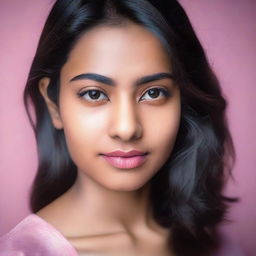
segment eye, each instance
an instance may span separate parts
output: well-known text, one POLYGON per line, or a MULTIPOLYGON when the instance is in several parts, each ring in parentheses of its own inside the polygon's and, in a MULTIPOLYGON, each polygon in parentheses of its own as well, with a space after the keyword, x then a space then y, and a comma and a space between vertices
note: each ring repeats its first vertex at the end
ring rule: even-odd
POLYGON ((96 101, 100 101, 105 99, 109 99, 108 98, 103 92, 99 90, 93 89, 94 90, 89 90, 78 93, 78 96, 81 97, 85 98, 88 101, 94 102, 96 101), (99 96, 103 95, 105 96, 101 97, 99 96))
MULTIPOLYGON (((168 98, 170 96, 170 92, 166 89, 160 88, 152 88, 150 89, 143 95, 147 95, 147 94, 151 97, 147 99, 154 99, 158 98, 161 93, 162 93, 162 96, 163 94, 165 98, 168 98)), ((145 99, 145 97, 144 96, 140 99, 145 99)))

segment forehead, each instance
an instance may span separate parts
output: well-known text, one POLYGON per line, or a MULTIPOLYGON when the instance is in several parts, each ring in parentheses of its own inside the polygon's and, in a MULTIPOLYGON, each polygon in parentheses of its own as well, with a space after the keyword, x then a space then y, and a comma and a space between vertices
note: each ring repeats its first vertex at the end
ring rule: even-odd
POLYGON ((70 53, 67 61, 63 67, 62 73, 67 76, 85 72, 96 72, 112 76, 126 74, 126 75, 130 73, 132 76, 158 72, 170 71, 171 69, 170 61, 167 53, 160 41, 155 35, 142 26, 133 23, 129 23, 121 27, 107 26, 102 25, 94 28, 82 35, 73 48, 70 53))

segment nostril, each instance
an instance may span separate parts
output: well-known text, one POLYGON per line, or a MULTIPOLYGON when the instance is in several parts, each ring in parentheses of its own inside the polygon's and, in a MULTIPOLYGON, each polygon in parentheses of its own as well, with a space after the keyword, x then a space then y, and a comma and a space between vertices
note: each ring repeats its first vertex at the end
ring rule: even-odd
POLYGON ((141 126, 137 124, 133 126, 127 124, 126 127, 123 123, 121 126, 112 126, 109 135, 110 133, 111 138, 119 139, 123 141, 127 141, 136 140, 142 137, 142 130, 141 126))

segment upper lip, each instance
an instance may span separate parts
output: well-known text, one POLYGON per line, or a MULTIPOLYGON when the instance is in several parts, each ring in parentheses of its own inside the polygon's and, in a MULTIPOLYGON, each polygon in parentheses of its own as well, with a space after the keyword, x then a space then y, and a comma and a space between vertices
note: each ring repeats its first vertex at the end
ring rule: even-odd
POLYGON ((115 157, 130 157, 137 156, 146 155, 147 153, 148 152, 144 152, 137 150, 133 150, 126 152, 119 150, 115 150, 117 151, 113 151, 109 153, 104 153, 103 155, 115 157))

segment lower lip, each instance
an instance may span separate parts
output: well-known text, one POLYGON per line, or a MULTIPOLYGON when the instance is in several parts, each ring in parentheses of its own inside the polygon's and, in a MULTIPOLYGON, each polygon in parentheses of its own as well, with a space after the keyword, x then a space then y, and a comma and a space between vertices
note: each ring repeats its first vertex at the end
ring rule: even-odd
POLYGON ((104 155, 101 156, 109 163, 113 166, 118 168, 125 169, 130 169, 138 167, 143 164, 146 159, 146 157, 147 155, 138 156, 128 157, 112 157, 104 155))

